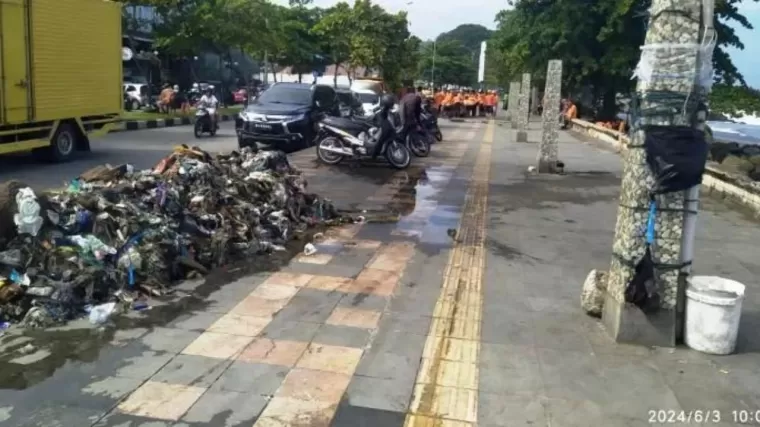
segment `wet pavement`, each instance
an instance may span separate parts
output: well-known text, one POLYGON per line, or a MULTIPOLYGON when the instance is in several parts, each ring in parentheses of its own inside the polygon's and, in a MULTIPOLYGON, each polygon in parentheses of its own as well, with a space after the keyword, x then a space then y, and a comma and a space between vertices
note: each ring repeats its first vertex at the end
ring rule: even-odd
MULTIPOLYGON (((734 415, 745 420, 759 408, 760 340, 754 332, 760 319, 759 265, 752 249, 760 234, 756 223, 716 201, 706 201, 700 214, 695 273, 723 275, 748 285, 737 355, 710 357, 684 349, 655 349, 611 344, 595 319, 583 315, 579 307, 580 286, 589 270, 609 265, 621 168, 619 156, 562 132, 560 154, 568 172, 565 176, 534 176, 524 171, 536 161, 537 144, 514 142, 515 132, 500 120, 444 123, 445 140, 405 172, 378 165, 326 167, 315 162, 313 148, 291 155, 292 162, 307 174, 310 189, 334 200, 338 206, 366 216, 368 222, 328 230, 317 245, 318 253, 231 266, 201 281, 184 283, 147 312, 133 312, 104 329, 92 329, 85 320, 55 330, 5 334, 0 340, 0 426, 119 426, 123 427, 298 426, 396 427, 405 426, 644 426, 660 411, 720 411, 722 425, 734 425, 734 415)), ((531 130, 530 141, 536 141, 540 133, 531 130)), ((305 242, 294 242, 294 253, 305 242)))

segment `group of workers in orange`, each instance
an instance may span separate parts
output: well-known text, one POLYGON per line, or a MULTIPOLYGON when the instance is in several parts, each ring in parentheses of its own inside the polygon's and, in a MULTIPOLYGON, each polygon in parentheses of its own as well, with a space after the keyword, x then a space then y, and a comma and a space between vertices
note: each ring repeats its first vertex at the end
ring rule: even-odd
POLYGON ((498 97, 495 91, 454 90, 438 90, 433 93, 432 98, 433 103, 439 114, 449 117, 462 117, 491 116, 495 115, 498 102, 498 97))

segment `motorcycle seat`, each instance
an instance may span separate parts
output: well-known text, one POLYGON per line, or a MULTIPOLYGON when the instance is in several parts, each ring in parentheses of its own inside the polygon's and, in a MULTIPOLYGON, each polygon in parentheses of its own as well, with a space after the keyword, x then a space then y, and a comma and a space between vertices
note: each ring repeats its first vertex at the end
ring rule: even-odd
POLYGON ((327 116, 322 121, 325 125, 332 126, 350 132, 356 132, 365 131, 368 127, 370 124, 364 121, 360 121, 353 119, 341 117, 327 116))

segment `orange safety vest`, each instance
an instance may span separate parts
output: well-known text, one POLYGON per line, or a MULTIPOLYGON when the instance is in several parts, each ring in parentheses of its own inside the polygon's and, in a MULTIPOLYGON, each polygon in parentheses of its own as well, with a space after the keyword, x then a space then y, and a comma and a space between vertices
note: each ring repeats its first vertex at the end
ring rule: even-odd
POLYGON ((438 92, 434 97, 434 103, 437 105, 442 105, 443 102, 445 98, 445 94, 441 93, 443 92, 438 92))

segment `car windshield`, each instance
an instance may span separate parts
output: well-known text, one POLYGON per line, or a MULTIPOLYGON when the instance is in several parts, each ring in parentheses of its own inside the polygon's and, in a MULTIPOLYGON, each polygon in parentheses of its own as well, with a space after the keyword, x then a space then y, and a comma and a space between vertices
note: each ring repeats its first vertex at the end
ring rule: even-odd
POLYGON ((351 105, 355 102, 351 93, 349 92, 337 92, 337 96, 340 102, 343 104, 347 105, 351 105))
POLYGON ((276 103, 287 104, 310 105, 312 101, 311 92, 309 87, 292 87, 274 86, 261 93, 258 99, 258 103, 276 103))
POLYGON ((373 93, 359 93, 357 94, 361 102, 365 104, 374 104, 378 103, 379 99, 379 96, 373 93))

